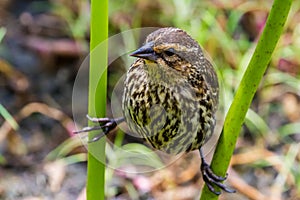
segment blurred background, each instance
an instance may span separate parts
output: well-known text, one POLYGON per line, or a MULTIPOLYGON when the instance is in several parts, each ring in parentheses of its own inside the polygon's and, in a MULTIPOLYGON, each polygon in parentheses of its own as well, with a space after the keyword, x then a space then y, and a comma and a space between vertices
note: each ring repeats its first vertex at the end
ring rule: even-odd
MULTIPOLYGON (((0 199, 24 199, 28 200, 45 199, 84 199, 84 191, 86 179, 86 151, 78 137, 73 137, 72 131, 75 130, 72 113, 72 91, 75 78, 82 61, 87 56, 89 49, 89 21, 90 3, 84 0, 0 0, 0 199)), ((274 53, 268 69, 255 96, 239 138, 229 171, 230 175, 226 183, 237 190, 236 194, 223 194, 219 199, 250 199, 295 200, 300 199, 300 58, 300 1, 294 1, 284 32, 274 53)), ((224 91, 224 105, 225 111, 229 107, 239 82, 248 63, 264 25, 273 1, 215 0, 211 1, 175 0, 110 0, 109 5, 109 36, 113 35, 129 29, 143 27, 160 27, 173 26, 183 29, 196 39, 207 52, 217 67, 224 91)), ((106 193, 108 199, 198 199, 203 184, 199 168, 200 164, 198 152, 192 152, 165 168, 145 174, 129 174, 111 169, 107 169, 106 180, 107 184, 106 193)), ((117 60, 108 67, 108 116, 110 112, 111 93, 116 83, 124 73, 124 68, 119 69, 117 60)), ((119 144, 132 142, 132 138, 119 134, 112 134, 111 141, 119 144)), ((158 156, 144 165, 164 162, 158 156)), ((140 151, 148 151, 147 147, 137 145, 140 151)), ((115 162, 108 157, 107 162, 115 162)))

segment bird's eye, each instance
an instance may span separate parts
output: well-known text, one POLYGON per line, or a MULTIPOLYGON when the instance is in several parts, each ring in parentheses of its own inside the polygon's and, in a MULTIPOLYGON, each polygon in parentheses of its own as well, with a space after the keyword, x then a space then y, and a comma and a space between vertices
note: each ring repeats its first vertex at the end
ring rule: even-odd
POLYGON ((175 54, 175 50, 172 48, 170 48, 164 51, 164 53, 168 56, 173 56, 175 54))

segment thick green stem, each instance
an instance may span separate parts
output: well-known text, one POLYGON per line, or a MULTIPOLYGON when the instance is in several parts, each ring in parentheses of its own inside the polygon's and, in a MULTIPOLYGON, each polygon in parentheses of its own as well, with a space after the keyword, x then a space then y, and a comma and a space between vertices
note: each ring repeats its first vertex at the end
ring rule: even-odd
MULTIPOLYGON (((106 109, 106 97, 107 75, 107 45, 100 45, 103 47, 100 51, 95 47, 107 39, 108 33, 108 0, 91 0, 91 8, 90 49, 90 58, 89 91, 89 107, 88 112, 90 116, 104 117, 106 109)), ((87 200, 105 199, 105 137, 98 142, 90 143, 88 146, 88 161, 87 184, 87 200)), ((89 133, 89 138, 91 139, 94 133, 89 133)))
MULTIPOLYGON (((266 23, 266 25, 245 73, 242 79, 230 108, 225 119, 223 130, 216 148, 211 165, 212 170, 219 175, 225 175, 228 168, 231 157, 233 153, 238 136, 246 114, 251 103, 254 95, 264 74, 271 59, 272 54, 283 30, 292 2, 292 0, 275 0, 266 23)), ((201 200, 214 200, 218 199, 218 196, 209 191, 206 184, 201 195, 201 200)))

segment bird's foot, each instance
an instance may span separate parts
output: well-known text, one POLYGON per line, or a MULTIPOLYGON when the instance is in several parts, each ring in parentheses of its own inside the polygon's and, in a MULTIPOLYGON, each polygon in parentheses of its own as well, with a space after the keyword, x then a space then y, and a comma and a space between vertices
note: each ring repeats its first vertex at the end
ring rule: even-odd
POLYGON ((229 188, 225 185, 222 182, 227 179, 227 175, 226 173, 225 177, 219 176, 214 173, 206 161, 204 160, 201 149, 200 148, 201 164, 201 170, 204 182, 205 182, 209 190, 213 193, 217 195, 220 195, 221 193, 220 191, 216 191, 216 189, 212 186, 214 185, 221 189, 222 190, 229 193, 235 193, 235 190, 229 188))
POLYGON ((90 126, 85 127, 82 129, 77 131, 73 131, 74 134, 78 134, 80 133, 93 131, 97 130, 101 130, 104 131, 94 137, 88 142, 93 142, 97 141, 107 134, 115 128, 117 127, 118 123, 120 123, 124 121, 124 119, 123 117, 114 119, 112 118, 98 118, 90 117, 88 114, 87 116, 88 120, 94 123, 98 123, 101 125, 97 126, 93 126, 89 127, 90 126))

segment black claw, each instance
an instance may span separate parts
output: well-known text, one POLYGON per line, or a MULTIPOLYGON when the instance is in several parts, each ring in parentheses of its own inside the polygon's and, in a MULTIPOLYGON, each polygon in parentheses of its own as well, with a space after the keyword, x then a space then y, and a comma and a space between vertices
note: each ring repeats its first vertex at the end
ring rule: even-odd
POLYGON ((218 182, 226 180, 227 176, 227 173, 225 177, 219 176, 215 174, 214 173, 211 169, 209 165, 206 163, 204 159, 202 159, 202 163, 204 164, 201 164, 201 171, 203 171, 212 181, 216 181, 218 182))
POLYGON ((228 174, 225 175, 225 177, 219 176, 214 173, 204 159, 204 157, 201 148, 199 150, 201 158, 202 163, 201 164, 201 170, 204 182, 205 182, 209 190, 213 193, 217 195, 220 195, 221 193, 220 191, 216 191, 214 187, 212 186, 214 185, 221 189, 222 190, 229 193, 233 193, 236 191, 234 190, 229 188, 221 182, 227 179, 228 174))
POLYGON ((89 120, 94 123, 100 123, 100 126, 86 127, 85 126, 82 130, 74 131, 72 132, 75 134, 80 134, 78 133, 88 132, 96 130, 100 130, 104 131, 92 138, 93 139, 87 142, 90 142, 88 143, 97 141, 100 139, 104 136, 106 135, 115 128, 117 127, 117 125, 125 120, 123 117, 121 118, 112 119, 108 118, 98 118, 90 117, 88 114, 87 116, 88 120, 89 120))
POLYGON ((89 143, 95 142, 99 140, 107 134, 108 133, 102 132, 101 133, 93 137, 91 141, 90 139, 88 142, 89 143))
POLYGON ((216 191, 212 185, 211 182, 207 176, 203 176, 203 179, 207 186, 209 190, 213 193, 217 195, 220 195, 222 193, 220 191, 216 191))
POLYGON ((85 127, 81 130, 73 131, 74 134, 77 134, 86 132, 90 132, 91 131, 103 129, 103 127, 101 126, 96 126, 92 127, 85 127))

